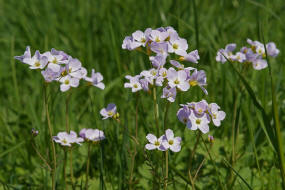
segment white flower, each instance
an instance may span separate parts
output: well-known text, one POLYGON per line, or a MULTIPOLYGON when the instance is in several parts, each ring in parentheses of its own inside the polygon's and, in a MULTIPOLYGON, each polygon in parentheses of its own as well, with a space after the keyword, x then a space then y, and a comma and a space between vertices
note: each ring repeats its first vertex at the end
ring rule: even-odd
POLYGON ((204 134, 209 132, 209 128, 208 123, 209 125, 209 119, 208 121, 207 117, 205 113, 202 117, 196 117, 195 114, 190 114, 189 118, 191 121, 191 125, 189 129, 193 130, 197 130, 198 128, 203 134, 204 132, 204 134))
POLYGON ((165 151, 166 150, 164 146, 163 148, 162 141, 164 137, 165 136, 161 136, 158 140, 156 136, 152 134, 148 134, 146 137, 149 142, 149 143, 145 145, 145 148, 149 150, 152 150, 157 149, 163 151, 165 151))
POLYGON ((212 120, 215 126, 219 127, 221 125, 221 121, 225 119, 226 113, 223 111, 219 111, 220 107, 215 103, 211 103, 209 106, 211 115, 212 116, 212 120))
POLYGON ((172 130, 171 129, 167 129, 165 132, 165 135, 162 143, 165 148, 168 149, 169 149, 174 152, 179 152, 181 149, 181 144, 180 146, 181 141, 181 137, 174 137, 174 134, 172 130))
POLYGON ((65 76, 59 79, 60 84, 61 82, 60 89, 63 93, 64 92, 70 89, 70 87, 78 87, 79 83, 79 79, 78 78, 74 78, 68 75, 66 76, 65 76))

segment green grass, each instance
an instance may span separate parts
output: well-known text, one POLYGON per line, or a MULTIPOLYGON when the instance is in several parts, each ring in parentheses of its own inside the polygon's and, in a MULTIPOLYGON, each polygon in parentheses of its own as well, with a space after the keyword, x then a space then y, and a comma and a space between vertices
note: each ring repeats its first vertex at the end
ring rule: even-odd
MULTIPOLYGON (((30 70, 12 57, 23 54, 26 46, 30 45, 33 51, 38 49, 42 52, 55 48, 62 50, 79 59, 89 71, 94 68, 103 74, 106 88, 103 92, 98 89, 84 87, 72 90, 69 116, 71 129, 78 132, 82 128, 98 128, 105 131, 107 139, 99 146, 92 148, 90 164, 89 189, 127 189, 130 175, 131 157, 128 150, 133 150, 135 142, 126 135, 126 131, 135 132, 136 104, 136 95, 123 88, 124 76, 138 74, 141 70, 149 68, 148 58, 142 54, 121 49, 123 38, 138 29, 143 30, 148 27, 172 26, 178 31, 180 36, 187 39, 191 50, 198 48, 201 59, 197 67, 206 71, 208 84, 207 89, 210 95, 206 96, 196 87, 178 97, 176 102, 169 107, 167 126, 175 131, 175 135, 182 135, 182 152, 169 155, 169 182, 168 189, 192 189, 187 173, 189 155, 194 146, 196 137, 195 133, 186 129, 175 116, 180 103, 198 101, 203 98, 210 102, 217 102, 227 114, 220 128, 211 127, 210 134, 215 137, 215 141, 208 153, 201 141, 198 146, 193 162, 193 172, 197 169, 204 158, 206 159, 198 175, 195 186, 199 189, 282 189, 282 182, 273 129, 275 112, 279 115, 281 134, 284 140, 285 106, 284 64, 285 60, 284 30, 285 24, 284 1, 280 0, 234 0, 206 1, 166 0, 111 0, 97 1, 93 0, 77 1, 51 0, 47 1, 33 0, 17 1, 0 0, 0 178, 0 189, 51 189, 51 176, 33 149, 30 142, 30 132, 33 127, 41 131, 35 140, 40 152, 51 162, 50 147, 44 109, 43 80, 39 72, 30 70), (265 42, 274 41, 281 52, 276 59, 270 59, 272 76, 275 84, 276 104, 274 116, 272 110, 271 81, 268 69, 256 72, 251 67, 239 76, 229 63, 221 64, 214 61, 217 50, 232 42, 237 43, 239 47, 246 44, 246 38, 263 41, 260 33, 264 35, 265 42), (112 121, 102 121, 98 111, 112 101, 118 108, 123 127, 112 121)), ((133 177, 133 189, 151 189, 152 185, 151 164, 163 164, 162 154, 143 151, 146 133, 156 131, 151 95, 140 91, 138 103, 138 142, 133 177), (151 160, 146 161, 146 153, 151 160)), ((52 83, 49 87, 50 113, 54 133, 65 130, 65 93, 60 93, 58 83, 52 83)), ((73 172, 79 189, 85 185, 87 146, 84 145, 73 150, 73 172)), ((57 189, 63 189, 64 182, 62 176, 64 151, 56 145, 58 165, 57 174, 57 189)), ((158 97, 160 132, 163 128, 165 100, 158 97)), ((239 65, 233 65, 239 70, 239 65)), ((208 135, 202 135, 205 140, 208 135)), ((69 166, 66 172, 69 176, 69 166)))

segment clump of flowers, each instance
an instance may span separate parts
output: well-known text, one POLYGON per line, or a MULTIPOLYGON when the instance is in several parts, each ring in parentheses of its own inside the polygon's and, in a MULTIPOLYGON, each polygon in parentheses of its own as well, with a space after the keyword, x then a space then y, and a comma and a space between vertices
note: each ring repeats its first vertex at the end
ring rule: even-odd
POLYGON ((142 90, 149 91, 151 87, 156 86, 163 87, 163 93, 160 98, 166 98, 169 102, 174 102, 177 93, 182 91, 184 92, 188 91, 191 87, 198 86, 207 94, 205 87, 207 85, 205 72, 201 70, 201 71, 191 67, 185 67, 181 62, 185 61, 197 64, 200 58, 197 50, 194 50, 188 53, 188 45, 187 40, 180 37, 177 32, 171 27, 153 29, 149 28, 143 32, 138 30, 131 35, 126 37, 123 42, 122 47, 124 49, 142 51, 147 54, 152 65, 151 69, 143 71, 139 74, 135 76, 126 75, 125 79, 130 80, 124 84, 124 88, 131 88, 132 92, 136 92, 142 90))
POLYGON ((102 119, 104 120, 109 118, 118 119, 119 117, 119 113, 117 112, 117 108, 115 104, 113 103, 109 103, 111 104, 108 104, 106 108, 101 109, 100 113, 103 117, 102 119))
POLYGON ((165 151, 169 149, 174 152, 179 152, 181 149, 181 137, 174 137, 174 134, 172 130, 171 129, 167 129, 165 132, 165 134, 158 138, 156 136, 152 134, 148 134, 146 137, 149 142, 149 143, 145 145, 145 148, 148 150, 152 150, 156 149, 161 151, 165 151))
POLYGON ((80 143, 84 141, 84 139, 80 137, 77 137, 77 136, 76 132, 72 131, 69 132, 71 133, 64 132, 60 132, 56 135, 58 136, 54 136, 53 139, 56 143, 58 143, 62 146, 67 146, 71 147, 74 143, 81 145, 80 143))
POLYGON ((91 77, 87 77, 87 70, 83 67, 81 63, 78 59, 74 58, 62 51, 58 51, 52 48, 51 51, 46 52, 42 54, 37 50, 32 57, 29 45, 23 55, 19 56, 15 56, 15 58, 25 64, 29 65, 29 69, 39 69, 46 82, 56 81, 61 83, 60 88, 62 92, 68 91, 70 88, 74 88, 78 87, 81 79, 86 81, 92 85, 97 87, 101 89, 105 89, 105 85, 102 83, 103 77, 98 71, 97 74, 93 68, 92 71, 91 77))
POLYGON ((202 133, 208 133, 209 131, 209 123, 212 121, 214 125, 218 127, 221 125, 221 121, 225 119, 226 114, 224 111, 218 110, 221 108, 215 103, 208 104, 207 101, 203 100, 199 102, 194 102, 188 103, 184 105, 180 105, 183 107, 178 110, 177 115, 178 119, 184 124, 185 124, 187 128, 191 130, 195 130, 199 129, 202 133))
MULTIPOLYGON (((224 63, 228 60, 235 62, 244 63, 246 64, 251 63, 253 67, 255 70, 259 70, 263 69, 267 67, 266 54, 264 44, 258 41, 252 41, 251 39, 247 39, 247 43, 250 45, 249 47, 245 46, 235 53, 233 52, 236 48, 236 44, 232 43, 227 45, 225 49, 221 49, 217 52, 216 61, 219 62, 224 63)), ((270 42, 266 44, 267 55, 271 57, 276 57, 279 53, 280 52, 277 48, 274 42, 270 42)))
POLYGON ((90 142, 96 143, 100 141, 105 139, 105 137, 104 132, 98 129, 87 129, 85 128, 81 130, 79 134, 85 141, 90 142))

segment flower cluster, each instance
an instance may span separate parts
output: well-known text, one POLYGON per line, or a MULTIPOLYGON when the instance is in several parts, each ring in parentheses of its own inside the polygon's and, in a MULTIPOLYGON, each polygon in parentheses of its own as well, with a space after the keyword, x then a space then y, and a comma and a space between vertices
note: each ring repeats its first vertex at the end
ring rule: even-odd
MULTIPOLYGON (((234 61, 241 63, 252 63, 253 68, 256 70, 260 70, 266 68, 267 66, 265 47, 261 42, 257 41, 253 41, 249 39, 247 39, 247 43, 251 46, 249 47, 242 47, 239 51, 234 54, 233 52, 236 48, 236 44, 233 43, 226 46, 225 49, 221 49, 217 52, 216 61, 218 62, 225 63, 227 60, 234 61)), ((270 42, 266 44, 267 55, 272 57, 276 57, 279 53, 279 51, 276 47, 275 43, 274 42, 270 42)))
POLYGON ((152 134, 148 134, 146 137, 149 142, 149 143, 145 145, 145 148, 148 150, 152 150, 157 149, 161 151, 165 151, 169 149, 174 152, 179 152, 181 149, 181 137, 174 137, 174 134, 172 130, 171 129, 167 129, 165 132, 165 134, 158 138, 154 135, 152 134))
POLYGON ((93 142, 95 143, 105 139, 105 136, 103 131, 96 129, 85 129, 85 128, 81 130, 79 134, 84 140, 89 142, 93 142))
POLYGON ((186 61, 194 63, 197 63, 200 58, 197 49, 187 54, 188 47, 187 40, 180 37, 176 31, 171 27, 163 27, 153 30, 149 28, 144 31, 146 32, 138 31, 134 32, 131 36, 127 36, 124 40, 122 46, 123 49, 144 51, 148 55, 153 67, 151 69, 143 71, 138 75, 132 76, 127 75, 125 78, 130 81, 124 84, 124 88, 131 88, 133 93, 141 90, 148 91, 151 86, 163 86, 163 93, 161 98, 166 98, 169 102, 174 102, 178 91, 188 91, 191 86, 200 86, 203 91, 207 94, 207 90, 203 87, 206 86, 206 76, 204 70, 198 71, 197 69, 190 67, 185 68, 181 61, 186 61), (165 66, 168 61, 171 65, 168 69, 165 66), (145 51, 141 49, 145 46, 145 51))
POLYGON ((105 89, 105 85, 102 83, 103 77, 98 71, 96 74, 94 69, 92 69, 91 77, 87 77, 87 70, 83 67, 81 63, 78 59, 74 58, 62 51, 58 51, 52 48, 51 51, 46 52, 42 54, 37 50, 32 57, 29 45, 26 50, 22 56, 15 56, 15 58, 25 64, 29 65, 29 69, 38 69, 42 70, 41 73, 47 83, 48 82, 57 81, 61 83, 60 90, 64 92, 68 90, 72 87, 78 87, 81 79, 85 80, 92 85, 97 87, 101 89, 105 89))
POLYGON ((208 104, 205 100, 203 100, 199 102, 194 102, 188 103, 184 105, 180 105, 183 107, 178 110, 177 115, 178 119, 184 124, 186 125, 188 129, 195 130, 199 129, 202 133, 208 133, 209 131, 209 123, 212 121, 214 125, 218 127, 221 125, 221 121, 224 120, 226 115, 224 111, 219 111, 220 107, 215 103, 208 104))
POLYGON ((101 116, 103 116, 102 120, 103 119, 104 120, 109 118, 118 119, 119 117, 119 113, 117 112, 117 108, 115 104, 113 103, 109 103, 111 104, 108 104, 106 108, 101 109, 100 112, 101 116))
POLYGON ((71 147, 74 143, 81 145, 80 143, 84 141, 84 139, 80 137, 77 137, 77 136, 76 132, 72 131, 69 132, 71 133, 64 132, 60 132, 56 135, 58 136, 54 136, 53 139, 56 143, 58 143, 63 146, 67 146, 71 147))

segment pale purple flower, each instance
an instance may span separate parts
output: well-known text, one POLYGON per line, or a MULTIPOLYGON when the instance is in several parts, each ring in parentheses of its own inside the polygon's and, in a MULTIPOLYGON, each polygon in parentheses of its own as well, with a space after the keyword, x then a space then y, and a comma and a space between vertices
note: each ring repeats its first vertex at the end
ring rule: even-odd
POLYGON ((254 69, 257 70, 261 70, 267 67, 268 65, 266 60, 261 59, 257 59, 253 61, 252 64, 254 69))
POLYGON ((61 66, 60 65, 64 64, 64 65, 68 63, 68 59, 66 59, 65 55, 61 54, 58 53, 58 51, 54 51, 54 50, 50 52, 46 52, 42 55, 45 56, 48 58, 48 68, 52 69, 55 72, 59 72, 61 66))
POLYGON ((85 129, 85 128, 81 130, 80 133, 79 133, 82 138, 83 138, 87 141, 97 142, 105 139, 105 136, 103 131, 96 129, 85 129))
POLYGON ((140 83, 143 90, 145 91, 149 91, 149 81, 147 79, 143 78, 144 79, 139 79, 139 83, 140 83))
POLYGON ((205 113, 208 109, 208 103, 204 100, 202 100, 194 104, 194 112, 197 117, 201 117, 204 116, 205 113))
POLYGON ((170 64, 177 68, 177 69, 182 70, 184 69, 184 65, 179 63, 179 62, 174 60, 170 60, 170 64))
POLYGON ((176 89, 175 87, 172 88, 168 86, 167 86, 163 88, 163 93, 161 97, 162 98, 167 98, 168 101, 173 102, 174 102, 176 98, 176 92, 177 94, 176 89))
POLYGON ((179 36, 176 30, 169 26, 170 27, 166 27, 165 29, 168 34, 168 37, 164 40, 173 41, 179 39, 179 36))
POLYGON ((220 49, 217 54, 216 59, 217 62, 225 63, 228 60, 226 59, 232 60, 233 52, 236 47, 236 44, 235 44, 231 43, 233 44, 229 44, 224 48, 226 49, 220 49))
POLYGON ((15 56, 14 58, 22 62, 23 62, 24 59, 31 59, 31 57, 30 46, 27 46, 25 51, 23 55, 21 56, 15 56))
POLYGON ((152 42, 157 42, 155 43, 162 42, 168 37, 168 33, 164 31, 154 30, 152 30, 149 36, 149 37, 152 42))
POLYGON ((147 42, 147 38, 144 32, 143 32, 139 30, 138 30, 132 34, 132 37, 134 41, 138 43, 142 46, 145 47, 145 46, 147 42))
POLYGON ((33 128, 32 128, 31 132, 33 137, 36 137, 39 133, 39 131, 33 128))
POLYGON ((179 109, 177 113, 177 118, 178 116, 179 121, 186 125, 189 128, 191 128, 191 124, 192 125, 190 120, 189 117, 191 113, 191 111, 187 106, 183 106, 183 107, 179 109))
POLYGON ((204 134, 209 132, 209 121, 205 113, 202 117, 198 117, 194 114, 191 114, 189 118, 191 120, 191 124, 192 124, 190 128, 188 129, 195 130, 199 129, 203 134, 204 132, 204 134))
POLYGON ((244 63, 242 62, 246 61, 246 55, 244 53, 238 52, 234 55, 232 56, 234 57, 232 57, 234 61, 239 61, 237 62, 244 63))
POLYGON ((122 48, 123 49, 133 50, 139 47, 141 44, 137 42, 135 42, 131 36, 127 36, 123 41, 122 48))
POLYGON ((279 49, 278 50, 274 42, 270 42, 267 44, 266 45, 267 52, 269 56, 276 57, 279 53, 280 52, 279 49))
POLYGON ((149 142, 149 143, 145 145, 145 148, 148 150, 152 150, 157 149, 162 151, 166 151, 166 148, 162 145, 162 141, 164 137, 165 136, 161 136, 161 137, 157 139, 157 137, 156 136, 152 134, 148 134, 146 137, 149 142))
POLYGON ((163 139, 162 144, 165 149, 169 149, 174 152, 179 152, 181 149, 181 137, 174 137, 174 134, 172 130, 171 129, 167 129, 165 132, 164 138, 163 139))
POLYGON ((159 76, 163 78, 166 78, 167 76, 167 69, 166 68, 163 68, 159 69, 159 76))
POLYGON ((153 67, 157 68, 157 69, 161 68, 165 65, 166 61, 166 57, 162 55, 158 55, 154 56, 150 56, 149 58, 152 63, 153 67))
POLYGON ((152 42, 151 45, 151 51, 155 52, 158 55, 166 57, 168 56, 168 44, 165 42, 160 43, 154 42, 152 42))
POLYGON ((207 90, 203 87, 207 85, 206 80, 206 75, 204 71, 202 70, 198 71, 196 70, 195 69, 193 73, 192 73, 188 79, 190 86, 194 86, 198 85, 203 91, 206 95, 208 94, 207 90))
POLYGON ((103 116, 103 120, 110 118, 115 117, 117 113, 117 108, 115 104, 111 103, 105 108, 101 109, 100 114, 103 116))
POLYGON ((192 51, 189 53, 188 53, 185 51, 179 51, 176 53, 182 57, 178 58, 183 61, 188 61, 194 63, 196 63, 197 65, 199 58, 200 60, 200 57, 198 53, 198 50, 194 50, 192 51))
POLYGON ((104 83, 102 82, 103 78, 102 74, 98 72, 96 74, 94 69, 92 69, 91 77, 87 77, 87 76, 83 78, 88 82, 89 82, 94 86, 99 88, 103 90, 105 87, 104 83))
POLYGON ((34 53, 36 54, 31 58, 25 58, 23 59, 23 63, 30 65, 29 68, 32 69, 42 69, 47 65, 48 61, 47 57, 41 55, 39 51, 38 50, 34 53))
POLYGON ((61 72, 54 72, 52 69, 48 68, 44 69, 46 70, 41 71, 41 73, 44 78, 46 82, 51 82, 58 79, 58 77, 60 77, 61 72))
POLYGON ((215 126, 219 127, 221 125, 221 121, 225 119, 226 113, 223 111, 219 111, 220 107, 215 103, 210 103, 212 104, 209 104, 210 113, 212 117, 212 120, 215 126))
POLYGON ((187 91, 190 87, 189 83, 187 81, 187 74, 184 70, 176 71, 175 69, 171 68, 170 67, 167 74, 168 84, 171 88, 176 87, 180 89, 182 91, 187 91))
POLYGON ((66 70, 69 76, 70 75, 72 77, 76 78, 81 79, 85 77, 86 77, 87 73, 87 70, 83 67, 82 66, 81 62, 77 59, 71 58, 68 60, 68 64, 66 66, 66 70))
POLYGON ((60 132, 56 135, 58 136, 54 136, 53 139, 55 142, 61 144, 63 146, 72 146, 73 142, 74 143, 81 145, 80 143, 84 141, 81 137, 77 137, 77 135, 74 131, 70 131, 69 135, 67 132, 60 132))
POLYGON ((61 82, 60 89, 63 93, 64 92, 68 90, 72 87, 76 88, 77 87, 79 86, 79 80, 81 79, 70 77, 72 76, 67 75, 59 79, 60 84, 61 82))
POLYGON ((180 51, 185 51, 185 53, 188 48, 187 40, 180 38, 182 39, 170 39, 169 41, 168 52, 170 53, 174 53, 178 54, 176 53, 180 51))
POLYGON ((131 88, 132 90, 132 92, 136 92, 142 89, 141 82, 140 84, 139 78, 142 76, 138 75, 134 77, 128 76, 124 77, 130 80, 131 81, 124 84, 124 88, 131 88))

